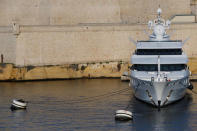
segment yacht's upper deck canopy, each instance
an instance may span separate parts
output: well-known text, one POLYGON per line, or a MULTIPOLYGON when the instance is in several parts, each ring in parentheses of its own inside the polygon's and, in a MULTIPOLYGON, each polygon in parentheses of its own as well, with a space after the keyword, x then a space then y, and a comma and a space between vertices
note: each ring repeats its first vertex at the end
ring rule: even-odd
MULTIPOLYGON (((184 54, 180 55, 161 55, 160 58, 160 64, 186 64, 188 63, 188 59, 186 55, 184 54)), ((134 64, 158 64, 158 55, 132 55, 131 59, 131 63, 134 64)))
POLYGON ((183 44, 183 42, 179 40, 174 40, 176 41, 170 40, 168 41, 138 41, 136 47, 138 49, 175 49, 182 48, 183 44))

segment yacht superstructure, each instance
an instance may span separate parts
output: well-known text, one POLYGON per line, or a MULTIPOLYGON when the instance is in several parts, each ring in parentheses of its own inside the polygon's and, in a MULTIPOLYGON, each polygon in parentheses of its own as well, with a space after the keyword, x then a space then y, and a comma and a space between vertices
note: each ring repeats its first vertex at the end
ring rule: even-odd
POLYGON ((182 48, 185 42, 178 40, 170 40, 170 36, 166 34, 166 29, 170 29, 169 28, 171 22, 169 20, 165 21, 165 20, 161 18, 161 11, 160 7, 157 11, 158 15, 154 21, 149 21, 148 24, 149 28, 153 30, 153 33, 149 36, 149 40, 145 41, 137 41, 136 45, 136 49, 134 53, 131 58, 131 63, 133 64, 131 68, 131 75, 130 86, 131 84, 133 89, 136 97, 141 100, 151 104, 155 106, 160 107, 181 99, 185 94, 187 88, 190 84, 189 79, 190 72, 187 65, 188 59, 186 55, 183 51, 182 48))

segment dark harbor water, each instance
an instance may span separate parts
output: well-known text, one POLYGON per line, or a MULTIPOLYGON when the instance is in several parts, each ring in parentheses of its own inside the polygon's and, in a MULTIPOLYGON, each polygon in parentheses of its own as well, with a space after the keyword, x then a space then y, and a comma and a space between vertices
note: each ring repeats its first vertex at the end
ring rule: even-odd
MULTIPOLYGON (((128 89, 128 82, 122 82, 118 79, 95 79, 91 80, 87 79, 81 79, 79 80, 51 81, 31 82, 0 82, 0 130, 10 130, 19 131, 28 130, 37 131, 39 130, 44 131, 48 130, 69 131, 104 131, 102 130, 111 131, 117 130, 118 131, 149 131, 180 131, 197 130, 197 95, 189 91, 181 101, 163 108, 162 108, 160 112, 155 108, 135 99, 132 91, 128 89), (134 113, 134 117, 133 121, 123 122, 118 122, 114 120, 114 114, 116 110, 126 108, 134 113), (22 98, 29 101, 27 110, 23 110, 11 111, 9 108, 13 98, 22 98)), ((197 86, 197 82, 193 82, 195 88, 197 86)), ((193 90, 197 92, 197 88, 193 90)))

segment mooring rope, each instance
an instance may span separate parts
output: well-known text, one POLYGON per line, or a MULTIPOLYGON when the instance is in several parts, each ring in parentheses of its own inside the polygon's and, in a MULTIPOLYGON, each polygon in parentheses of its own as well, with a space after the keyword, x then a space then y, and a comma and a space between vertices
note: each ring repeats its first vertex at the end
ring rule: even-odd
POLYGON ((72 104, 81 103, 90 102, 101 99, 102 98, 104 98, 112 96, 117 95, 130 90, 130 88, 126 88, 124 89, 120 89, 122 90, 115 91, 108 93, 100 95, 89 97, 81 99, 69 100, 69 102, 65 102, 65 104, 72 104))
POLYGON ((190 90, 192 93, 197 94, 197 92, 196 92, 192 90, 190 90))
MULTIPOLYGON (((80 99, 81 98, 71 100, 67 100, 67 102, 64 101, 66 100, 62 101, 61 100, 62 104, 74 104, 81 103, 92 102, 98 100, 102 100, 100 99, 105 98, 117 95, 128 91, 132 89, 130 88, 124 88, 124 89, 113 91, 103 94, 89 97, 87 97, 80 99)), ((28 101, 28 103, 30 103, 37 104, 42 102, 39 101, 28 101)), ((54 101, 49 100, 48 103, 49 101, 52 102, 56 102, 54 101)))

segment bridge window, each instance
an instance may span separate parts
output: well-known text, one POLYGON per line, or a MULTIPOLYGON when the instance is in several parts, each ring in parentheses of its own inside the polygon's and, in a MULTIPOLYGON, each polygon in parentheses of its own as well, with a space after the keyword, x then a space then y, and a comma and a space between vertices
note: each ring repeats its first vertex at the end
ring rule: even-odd
MULTIPOLYGON (((150 71, 148 72, 153 71, 158 71, 158 65, 156 64, 134 64, 134 66, 133 64, 131 68, 132 70, 143 71, 150 71)), ((160 66, 160 70, 163 71, 179 71, 183 70, 187 68, 187 65, 183 64, 161 64, 160 66)))
POLYGON ((142 71, 157 71, 158 69, 158 65, 156 64, 135 64, 131 67, 133 70, 142 71))
POLYGON ((139 55, 181 55, 182 53, 182 49, 137 49, 136 54, 139 55))
POLYGON ((186 69, 187 66, 184 64, 162 64, 161 67, 161 71, 180 71, 186 69))

